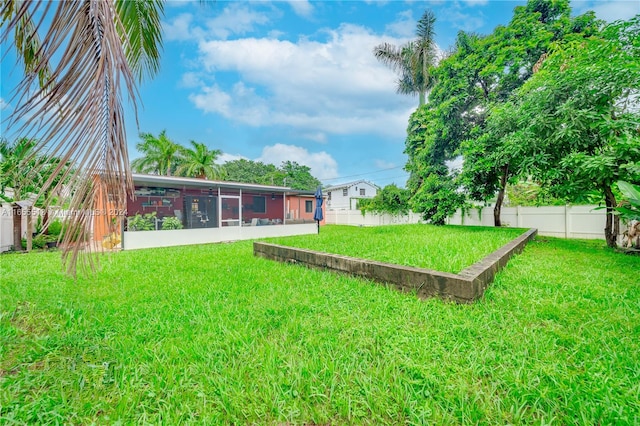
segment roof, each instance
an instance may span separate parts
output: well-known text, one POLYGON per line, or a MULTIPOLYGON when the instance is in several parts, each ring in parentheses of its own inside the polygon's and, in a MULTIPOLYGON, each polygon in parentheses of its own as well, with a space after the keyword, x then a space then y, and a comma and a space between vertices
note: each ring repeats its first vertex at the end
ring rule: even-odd
POLYGON ((142 174, 134 173, 132 176, 134 185, 146 185, 150 186, 159 185, 176 188, 186 187, 215 188, 250 189, 258 191, 296 193, 296 191, 288 187, 275 186, 255 184, 235 182, 225 181, 217 181, 205 179, 167 176, 142 174))
POLYGON ((364 180, 356 180, 358 181, 354 181, 336 185, 333 185, 325 188, 326 191, 334 190, 343 188, 347 188, 353 186, 363 183, 367 184, 371 186, 379 189, 379 187, 375 184, 371 182, 364 180))

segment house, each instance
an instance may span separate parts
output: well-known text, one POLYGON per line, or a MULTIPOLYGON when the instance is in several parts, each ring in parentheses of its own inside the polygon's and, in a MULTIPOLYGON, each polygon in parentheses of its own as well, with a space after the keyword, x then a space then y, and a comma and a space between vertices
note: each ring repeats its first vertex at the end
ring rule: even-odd
MULTIPOLYGON (((287 223, 305 223, 314 222, 314 216, 316 205, 315 192, 303 191, 299 191, 297 194, 293 193, 287 196, 286 207, 286 214, 287 223)), ((326 215, 326 196, 322 196, 324 200, 322 205, 323 219, 319 224, 324 224, 326 215)))
POLYGON ((331 186, 324 189, 327 201, 327 208, 331 210, 357 210, 357 200, 365 198, 372 198, 377 194, 379 187, 373 183, 363 180, 355 181, 331 186))
POLYGON ((121 247, 126 250, 131 249, 207 243, 248 239, 317 233, 317 227, 313 221, 295 220, 291 216, 292 206, 301 206, 302 200, 306 211, 308 194, 285 187, 167 176, 133 174, 135 196, 127 201, 127 212, 123 227, 121 247), (136 230, 135 219, 150 213, 154 215, 150 230, 136 230), (180 229, 163 230, 165 223, 179 224, 180 229))

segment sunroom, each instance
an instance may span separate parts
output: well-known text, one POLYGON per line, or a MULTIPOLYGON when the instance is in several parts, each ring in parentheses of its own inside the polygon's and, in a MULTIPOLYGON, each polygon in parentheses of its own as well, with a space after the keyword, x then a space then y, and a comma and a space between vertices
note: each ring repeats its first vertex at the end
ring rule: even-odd
POLYGON ((124 250, 143 248, 207 243, 290 235, 311 234, 317 232, 316 226, 310 221, 292 221, 288 197, 298 196, 300 192, 284 187, 166 176, 133 174, 135 197, 127 201, 127 213, 121 246, 124 250))

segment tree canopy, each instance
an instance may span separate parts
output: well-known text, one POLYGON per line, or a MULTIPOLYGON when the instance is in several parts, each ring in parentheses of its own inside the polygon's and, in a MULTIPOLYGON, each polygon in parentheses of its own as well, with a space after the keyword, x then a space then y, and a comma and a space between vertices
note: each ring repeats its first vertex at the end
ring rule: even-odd
POLYGON ((552 191, 554 195, 573 201, 583 201, 591 194, 597 194, 607 207, 607 220, 605 234, 608 245, 615 246, 619 223, 614 213, 616 204, 615 185, 617 181, 640 182, 640 62, 640 15, 629 21, 611 24, 598 34, 587 38, 570 37, 555 44, 540 69, 518 92, 508 107, 516 121, 514 126, 506 130, 505 137, 514 141, 512 152, 521 158, 520 172, 533 178, 552 191))
POLYGON ((510 103, 517 90, 534 75, 534 70, 539 68, 555 43, 568 38, 585 39, 598 32, 600 24, 591 12, 572 18, 570 14, 569 2, 564 0, 530 0, 526 6, 515 7, 513 18, 507 26, 498 26, 489 36, 460 32, 452 53, 433 70, 435 82, 427 103, 410 117, 405 151, 409 158, 406 168, 410 173, 408 185, 412 193, 411 203, 414 211, 422 212, 425 218, 435 223, 441 223, 469 198, 483 202, 496 197, 494 214, 496 226, 500 226, 500 210, 507 183, 516 181, 521 175, 522 152, 512 148, 515 142, 511 134, 513 127, 520 125, 510 103), (447 163, 459 156, 464 158, 463 172, 447 170, 447 163), (488 117, 494 117, 489 124, 488 117))
POLYGON ((240 182, 284 186, 299 190, 314 190, 321 184, 319 180, 312 175, 310 167, 298 163, 294 161, 284 161, 278 168, 274 165, 245 159, 240 159, 227 162, 223 166, 225 173, 224 180, 240 182))

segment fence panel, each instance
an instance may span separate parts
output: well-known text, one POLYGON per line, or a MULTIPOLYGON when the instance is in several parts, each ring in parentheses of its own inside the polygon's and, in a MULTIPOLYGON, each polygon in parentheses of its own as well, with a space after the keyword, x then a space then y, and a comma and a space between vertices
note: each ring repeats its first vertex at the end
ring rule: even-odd
MULTIPOLYGON (((596 210, 597 205, 581 205, 577 206, 514 207, 503 207, 501 213, 501 221, 503 226, 523 228, 537 228, 540 235, 568 238, 593 239, 604 239, 605 215, 605 210, 596 210)), ((373 226, 410 223, 422 223, 421 216, 415 213, 407 215, 396 215, 367 213, 364 217, 359 210, 328 210, 326 216, 326 224, 332 224, 362 226, 373 226)), ((460 209, 448 219, 448 224, 476 226, 494 226, 493 207, 485 207, 478 209, 470 209, 463 214, 460 209)))

